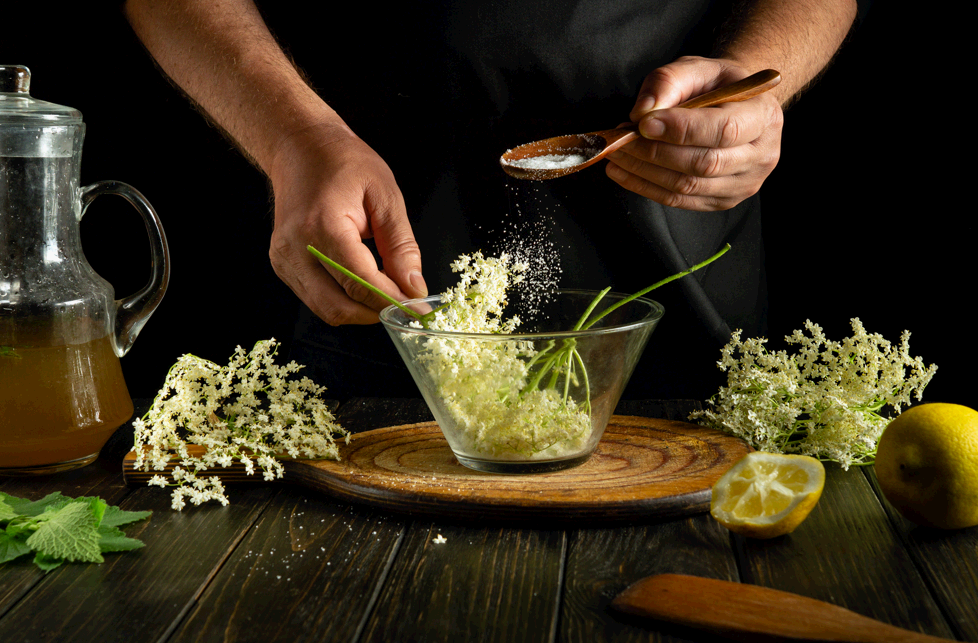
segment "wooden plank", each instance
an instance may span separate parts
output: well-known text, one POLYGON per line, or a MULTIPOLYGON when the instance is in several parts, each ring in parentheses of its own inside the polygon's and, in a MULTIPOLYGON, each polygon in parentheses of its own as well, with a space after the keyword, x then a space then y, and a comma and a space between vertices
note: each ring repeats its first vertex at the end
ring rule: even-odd
POLYGON ((395 518, 338 504, 318 494, 288 485, 280 488, 263 514, 210 584, 189 616, 180 626, 171 642, 223 640, 300 641, 351 641, 369 612, 375 592, 384 579, 391 559, 396 552, 404 529, 404 523, 395 518))
POLYGON ((481 528, 436 523, 412 525, 360 640, 364 642, 421 641, 428 643, 470 641, 492 642, 551 641, 557 617, 565 539, 563 532, 525 529, 481 528))
MULTIPOLYGON (((591 643, 673 640, 660 632, 678 632, 665 625, 632 618, 609 610, 614 597, 635 581, 653 574, 676 572, 729 580, 737 580, 736 563, 727 531, 721 527, 706 513, 693 517, 638 526, 628 526, 615 529, 582 529, 571 533, 558 639, 562 641, 579 641, 591 643)), ((701 408, 698 401, 622 401, 615 412, 685 421, 691 411, 701 408)))
POLYGON ((852 611, 900 627, 946 638, 954 636, 925 582, 917 570, 864 476, 857 470, 843 471, 838 465, 826 465, 826 481, 822 497, 813 511, 794 533, 771 540, 752 540, 733 535, 735 545, 742 555, 742 581, 796 593, 844 607, 852 611))
MULTIPOLYGON (((540 641, 550 638, 556 618, 565 539, 562 532, 417 522, 410 525, 372 612, 362 629, 358 641, 540 641), (439 535, 447 542, 434 542, 439 535)), ((355 400, 340 409, 340 417, 351 430, 366 430, 403 423, 427 421, 432 418, 422 401, 355 400)))
POLYGON ((727 580, 737 580, 736 561, 726 531, 707 514, 650 525, 609 529, 578 530, 571 535, 558 640, 594 643, 611 642, 617 643, 660 640, 657 631, 670 631, 671 628, 622 615, 610 609, 611 600, 631 584, 647 576, 663 573, 680 573, 727 580))
POLYGON ((231 506, 223 507, 214 503, 177 512, 170 510, 170 495, 161 489, 139 489, 130 494, 119 506, 128 510, 153 510, 153 517, 127 528, 128 535, 144 540, 145 548, 131 552, 108 555, 102 565, 65 565, 52 572, 0 620, 0 641, 21 640, 131 642, 163 639, 190 608, 241 538, 249 531, 270 497, 272 490, 262 487, 234 491, 231 506))
POLYGON ((863 470, 884 507, 897 533, 907 549, 917 568, 921 571, 943 612, 948 618, 956 635, 963 640, 978 641, 978 527, 958 530, 946 531, 918 526, 903 517, 886 499, 879 487, 875 472, 870 466, 863 470))

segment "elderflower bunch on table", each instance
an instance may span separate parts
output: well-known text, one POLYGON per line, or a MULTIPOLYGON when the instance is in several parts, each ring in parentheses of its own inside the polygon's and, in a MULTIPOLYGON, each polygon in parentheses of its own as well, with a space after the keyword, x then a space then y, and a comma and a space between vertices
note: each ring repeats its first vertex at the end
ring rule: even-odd
POLYGON ((188 500, 196 506, 212 499, 228 505, 222 484, 216 476, 203 477, 201 472, 218 467, 228 467, 237 459, 244 465, 247 474, 254 474, 255 465, 262 469, 265 481, 281 478, 284 470, 279 458, 339 458, 336 437, 349 439, 349 432, 339 426, 320 396, 326 389, 305 378, 291 378, 303 367, 293 362, 280 366, 273 363, 279 344, 273 339, 258 342, 247 354, 239 345, 225 367, 191 354, 182 355, 169 371, 162 387, 148 412, 133 422, 135 433, 136 470, 162 471, 173 458, 179 461, 168 480, 162 475, 154 475, 149 484, 163 487, 174 486, 172 507, 180 511, 188 500), (206 449, 200 456, 191 452, 188 445, 198 445, 206 449))
POLYGON ((895 346, 878 334, 868 334, 858 318, 852 318, 853 335, 840 342, 829 340, 818 325, 806 320, 805 331, 796 330, 784 340, 798 347, 795 353, 766 351, 764 338, 741 339, 741 331, 736 331, 721 352, 720 368, 728 373, 728 381, 710 401, 710 409, 692 413, 689 418, 744 439, 759 451, 801 454, 838 462, 844 467, 872 463, 878 440, 890 420, 879 413, 887 405, 897 414, 915 396, 918 402, 937 369, 936 365, 925 366, 921 357, 912 357, 909 350, 909 331, 904 331, 899 345, 895 346))

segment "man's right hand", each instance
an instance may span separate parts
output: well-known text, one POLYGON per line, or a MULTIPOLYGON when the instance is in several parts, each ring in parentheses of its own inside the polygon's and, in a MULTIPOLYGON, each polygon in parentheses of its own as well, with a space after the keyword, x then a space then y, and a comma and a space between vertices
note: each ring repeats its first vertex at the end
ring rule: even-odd
POLYGON ((269 253, 272 265, 277 274, 316 315, 331 325, 375 323, 378 319, 377 312, 387 305, 386 301, 337 271, 327 267, 307 251, 307 245, 311 245, 327 256, 398 300, 427 296, 427 290, 421 271, 420 252, 408 219, 402 195, 388 166, 377 154, 342 123, 332 123, 306 128, 290 136, 277 147, 269 173, 274 196, 275 222, 269 253), (379 268, 370 250, 362 241, 372 237, 383 263, 383 271, 379 268))

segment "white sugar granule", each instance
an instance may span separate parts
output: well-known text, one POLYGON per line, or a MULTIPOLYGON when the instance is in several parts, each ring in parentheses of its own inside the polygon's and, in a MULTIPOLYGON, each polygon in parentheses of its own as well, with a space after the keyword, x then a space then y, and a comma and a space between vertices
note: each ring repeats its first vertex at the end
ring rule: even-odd
POLYGON ((531 157, 520 159, 507 160, 505 164, 526 169, 558 169, 574 167, 587 161, 591 157, 583 154, 571 153, 569 154, 550 154, 531 157))
POLYGON ((513 286, 512 298, 516 304, 516 312, 526 323, 537 317, 543 304, 551 299, 558 285, 562 272, 559 252, 553 240, 555 223, 553 217, 540 202, 537 186, 522 186, 518 194, 513 192, 514 213, 506 216, 495 249, 498 254, 504 252, 510 255, 514 262, 524 263, 528 266, 523 281, 513 286))

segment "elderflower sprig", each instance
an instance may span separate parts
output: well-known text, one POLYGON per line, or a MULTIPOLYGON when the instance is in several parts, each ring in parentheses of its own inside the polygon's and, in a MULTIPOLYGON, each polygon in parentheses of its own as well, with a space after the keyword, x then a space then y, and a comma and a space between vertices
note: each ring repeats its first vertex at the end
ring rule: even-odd
POLYGON ((188 500, 196 506, 211 499, 227 505, 224 487, 216 476, 201 477, 207 469, 230 466, 235 459, 244 464, 247 475, 253 474, 256 465, 262 470, 265 481, 283 477, 282 458, 321 458, 340 459, 335 438, 349 439, 349 432, 339 426, 320 396, 326 389, 305 378, 291 378, 303 367, 293 362, 280 366, 273 363, 279 344, 273 339, 258 342, 248 354, 239 345, 225 367, 195 355, 185 354, 170 368, 163 385, 148 412, 135 420, 135 470, 162 472, 173 458, 179 461, 168 479, 162 475, 152 476, 149 485, 174 487, 172 507, 180 511, 188 500), (206 448, 202 455, 192 454, 189 445, 197 445, 206 448))
POLYGON ((729 343, 722 350, 718 367, 728 373, 728 381, 710 401, 711 408, 691 414, 689 418, 744 439, 758 450, 807 455, 838 462, 845 468, 873 463, 879 437, 890 420, 880 412, 889 405, 895 415, 915 397, 921 401, 924 389, 936 372, 937 365, 924 366, 923 359, 909 355, 909 331, 905 331, 897 348, 878 334, 868 334, 858 318, 852 318, 853 335, 840 342, 828 340, 820 326, 806 320, 805 331, 796 330, 784 339, 799 349, 791 355, 786 351, 768 352, 765 338, 741 339, 741 331, 734 332, 729 343))

